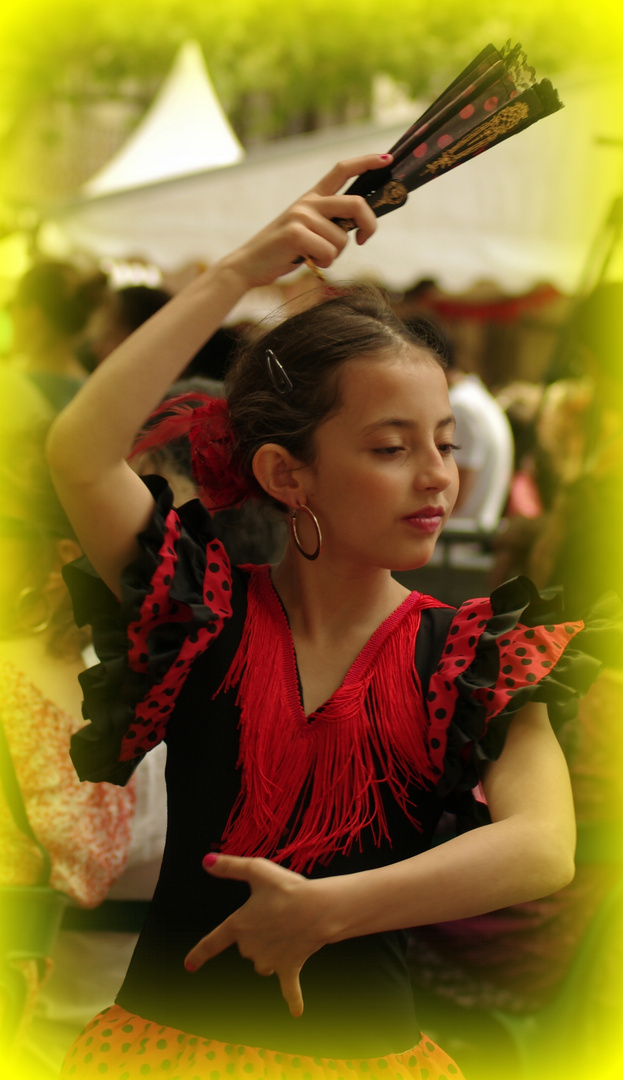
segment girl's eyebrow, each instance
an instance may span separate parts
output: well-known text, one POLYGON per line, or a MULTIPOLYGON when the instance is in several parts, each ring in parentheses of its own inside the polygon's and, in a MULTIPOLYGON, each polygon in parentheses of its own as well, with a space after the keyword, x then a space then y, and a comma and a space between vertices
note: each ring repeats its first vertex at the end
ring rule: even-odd
MULTIPOLYGON (((409 419, 396 417, 386 417, 374 422, 363 429, 362 434, 365 436, 385 427, 395 427, 400 429, 409 428, 413 428, 415 425, 413 421, 409 419)), ((435 429, 436 431, 447 426, 456 424, 455 418, 453 414, 449 414, 438 422, 435 429)))
POLYGON ((456 420, 454 414, 450 413, 450 414, 442 419, 438 424, 436 430, 451 425, 456 427, 456 420))

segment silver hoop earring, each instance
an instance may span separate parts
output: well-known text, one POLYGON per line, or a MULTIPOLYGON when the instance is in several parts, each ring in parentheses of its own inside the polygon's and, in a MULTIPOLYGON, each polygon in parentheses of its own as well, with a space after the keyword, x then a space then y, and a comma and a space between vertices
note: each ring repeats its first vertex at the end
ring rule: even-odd
POLYGON ((313 561, 317 559, 320 553, 322 546, 322 536, 319 523, 315 515, 308 506, 301 504, 291 510, 290 521, 290 525, 293 538, 297 548, 302 555, 309 561, 313 561), (297 529, 296 516, 299 510, 305 513, 314 525, 316 532, 316 546, 313 552, 309 553, 304 550, 302 546, 299 538, 297 529))
POLYGON ((44 596, 33 586, 27 586, 22 588, 17 597, 15 607, 18 623, 33 634, 41 634, 48 630, 51 624, 53 615, 52 607, 48 599, 44 596), (44 618, 34 625, 29 625, 29 615, 36 614, 36 604, 43 604, 46 608, 44 618), (33 599, 35 603, 32 614, 28 610, 33 599))

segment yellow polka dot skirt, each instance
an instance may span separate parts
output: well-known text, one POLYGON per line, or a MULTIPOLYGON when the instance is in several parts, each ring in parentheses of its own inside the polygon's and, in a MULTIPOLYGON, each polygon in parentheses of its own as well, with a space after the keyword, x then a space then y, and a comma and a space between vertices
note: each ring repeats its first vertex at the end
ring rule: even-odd
POLYGON ((334 1059, 288 1054, 266 1049, 226 1043, 193 1035, 143 1019, 115 1005, 101 1013, 87 1025, 67 1055, 61 1074, 62 1080, 168 1080, 261 1080, 390 1080, 463 1080, 460 1070, 442 1049, 424 1035, 416 1047, 402 1053, 369 1059, 334 1059))

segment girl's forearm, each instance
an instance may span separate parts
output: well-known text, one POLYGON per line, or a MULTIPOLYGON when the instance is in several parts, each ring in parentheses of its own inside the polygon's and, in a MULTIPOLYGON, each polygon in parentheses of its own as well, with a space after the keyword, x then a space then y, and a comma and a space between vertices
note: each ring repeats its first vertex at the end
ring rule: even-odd
POLYGON ((269 284, 291 271, 301 256, 310 258, 323 267, 329 267, 348 241, 345 233, 332 221, 336 217, 353 218, 358 227, 357 242, 364 242, 377 228, 374 213, 361 197, 335 194, 352 176, 386 163, 387 155, 366 155, 338 165, 311 190, 243 246, 220 261, 166 305, 132 335, 99 367, 53 425, 48 445, 49 460, 53 470, 71 486, 85 487, 100 481, 105 474, 113 475, 130 451, 135 435, 171 385, 248 289, 269 284))
POLYGON ((573 852, 555 836, 526 824, 518 817, 475 829, 410 859, 371 871, 314 881, 313 885, 327 925, 327 942, 384 931, 468 917, 549 894, 565 886, 573 878, 573 852))
POLYGON ((544 706, 530 702, 517 712, 510 726, 502 755, 482 769, 483 786, 493 823, 472 830, 403 862, 360 874, 320 881, 334 940, 408 926, 415 926, 473 916, 547 895, 569 884, 574 874, 575 822, 569 773, 559 744, 552 730, 544 706))

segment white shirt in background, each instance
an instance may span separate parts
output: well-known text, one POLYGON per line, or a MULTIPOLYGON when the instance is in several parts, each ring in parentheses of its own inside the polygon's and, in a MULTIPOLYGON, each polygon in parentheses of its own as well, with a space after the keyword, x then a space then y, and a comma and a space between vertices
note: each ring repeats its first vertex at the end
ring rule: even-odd
POLYGON ((488 532, 496 528, 505 507, 511 482, 514 460, 514 450, 512 430, 505 413, 478 377, 470 374, 465 376, 449 387, 450 403, 457 422, 455 440, 460 449, 453 453, 459 469, 471 470, 476 473, 474 486, 454 517, 474 521, 479 528, 488 532))

